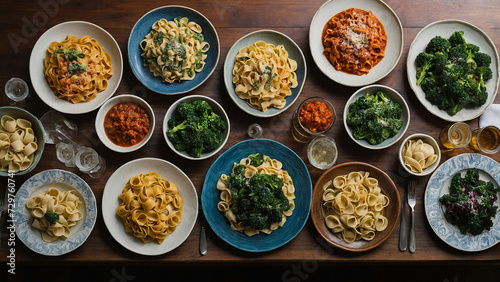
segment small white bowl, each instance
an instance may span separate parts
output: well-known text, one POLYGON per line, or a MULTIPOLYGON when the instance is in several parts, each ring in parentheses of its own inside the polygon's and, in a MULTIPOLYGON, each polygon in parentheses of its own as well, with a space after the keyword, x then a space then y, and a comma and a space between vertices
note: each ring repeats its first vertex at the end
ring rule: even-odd
POLYGON ((378 149, 384 149, 391 146, 399 140, 405 133, 409 125, 410 121, 410 112, 407 104, 403 97, 395 90, 387 86, 375 84, 372 84, 359 89, 352 95, 346 103, 343 114, 343 120, 345 128, 348 134, 354 142, 365 148, 377 150, 378 149), (401 115, 401 119, 404 123, 400 130, 396 135, 385 140, 379 144, 374 145, 370 144, 366 139, 358 140, 354 138, 352 129, 347 123, 347 116, 349 113, 349 106, 356 101, 359 97, 363 96, 367 93, 375 93, 380 90, 384 92, 391 100, 401 105, 402 111, 401 115))
POLYGON ((170 106, 167 111, 164 118, 163 125, 163 135, 166 142, 173 152, 187 159, 194 160, 201 160, 206 159, 214 155, 222 149, 226 143, 228 139, 230 131, 230 124, 229 119, 225 111, 221 105, 211 98, 206 96, 200 95, 191 95, 179 99, 170 106), (168 120, 171 119, 178 105, 183 102, 191 103, 196 100, 203 100, 207 102, 211 105, 214 112, 223 118, 227 125, 226 129, 223 133, 223 140, 218 148, 210 152, 205 152, 201 154, 201 157, 197 158, 190 155, 185 151, 179 151, 175 149, 173 144, 168 138, 166 133, 169 128, 168 124, 168 120))
POLYGON ((429 135, 421 133, 416 133, 407 137, 402 143, 399 150, 398 157, 401 165, 405 170, 408 173, 415 176, 425 176, 433 172, 439 165, 441 158, 441 153, 439 145, 435 139, 429 135), (436 160, 433 164, 426 168, 420 173, 411 171, 404 163, 403 153, 403 149, 405 145, 409 140, 414 140, 416 141, 420 139, 433 147, 437 156, 436 160))
POLYGON ((155 127, 155 116, 152 108, 146 101, 139 97, 134 95, 128 94, 122 94, 114 97, 105 102, 101 107, 98 112, 96 116, 95 123, 95 128, 98 136, 102 143, 107 147, 115 152, 126 153, 138 150, 142 147, 148 142, 152 135, 155 127), (150 120, 150 128, 147 134, 142 141, 133 146, 126 147, 117 145, 112 142, 107 136, 104 129, 104 119, 106 115, 110 108, 117 104, 123 102, 133 102, 140 106, 148 113, 150 120))

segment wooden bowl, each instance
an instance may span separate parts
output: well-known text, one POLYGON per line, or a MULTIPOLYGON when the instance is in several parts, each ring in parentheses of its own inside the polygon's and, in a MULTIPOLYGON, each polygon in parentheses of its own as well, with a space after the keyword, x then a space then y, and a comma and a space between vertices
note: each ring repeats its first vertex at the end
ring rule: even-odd
POLYGON ((314 224, 318 232, 325 240, 334 246, 347 251, 358 252, 363 252, 375 248, 386 240, 394 230, 399 218, 401 202, 398 190, 396 186, 389 176, 381 170, 369 164, 358 162, 350 162, 336 165, 324 172, 317 181, 314 187, 311 208, 311 216, 314 224), (369 172, 370 177, 376 178, 383 193, 388 197, 390 201, 389 205, 385 208, 383 214, 388 220, 388 225, 386 229, 381 232, 377 232, 373 240, 369 241, 359 240, 349 243, 341 239, 328 228, 325 223, 325 213, 323 207, 323 201, 322 197, 324 184, 329 180, 333 180, 336 176, 349 174, 356 171, 362 171, 369 172))

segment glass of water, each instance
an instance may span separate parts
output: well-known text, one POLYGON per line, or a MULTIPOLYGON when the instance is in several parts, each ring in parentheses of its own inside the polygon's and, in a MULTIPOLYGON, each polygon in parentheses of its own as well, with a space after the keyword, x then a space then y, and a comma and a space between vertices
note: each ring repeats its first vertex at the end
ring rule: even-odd
POLYGON ((78 149, 75 158, 75 163, 81 172, 85 173, 94 178, 99 177, 103 175, 106 169, 106 164, 104 158, 98 155, 98 154, 93 148, 87 147, 82 147, 78 149))
POLYGON ((44 127, 45 135, 45 144, 55 144, 58 140, 64 141, 75 140, 78 134, 78 126, 73 122, 67 119, 60 113, 54 110, 50 110, 41 117, 40 121, 44 127))
POLYGON ((19 78, 11 78, 5 85, 5 92, 8 98, 15 102, 20 102, 24 100, 28 96, 29 92, 29 88, 26 82, 23 80, 19 78))

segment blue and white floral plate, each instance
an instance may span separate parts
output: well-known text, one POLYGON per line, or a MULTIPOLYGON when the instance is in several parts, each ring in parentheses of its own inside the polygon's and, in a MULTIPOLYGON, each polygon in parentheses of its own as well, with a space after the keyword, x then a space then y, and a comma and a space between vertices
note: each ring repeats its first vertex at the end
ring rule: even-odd
POLYGON ((493 220, 493 226, 489 231, 485 230, 481 234, 474 236, 468 233, 464 235, 460 232, 458 228, 446 221, 442 206, 439 202, 439 198, 443 195, 449 193, 449 188, 453 175, 460 172, 464 175, 467 169, 476 168, 480 171, 480 179, 487 181, 491 181, 497 188, 500 183, 500 164, 489 157, 479 154, 468 153, 456 156, 446 161, 433 173, 428 182, 424 197, 425 207, 425 213, 430 225, 438 237, 451 246, 459 250, 471 252, 481 251, 489 248, 500 242, 500 230, 499 213, 493 220))
POLYGON ((86 182, 76 174, 63 170, 53 169, 40 172, 27 180, 20 188, 15 197, 15 201, 16 205, 14 213, 14 221, 16 225, 16 232, 18 237, 28 248, 37 253, 49 256, 59 256, 71 252, 83 244, 89 236, 94 226, 97 216, 97 210, 95 197, 92 190, 86 182), (79 210, 83 213, 83 217, 71 230, 71 234, 66 240, 58 239, 49 243, 42 240, 41 231, 31 226, 33 219, 31 214, 25 206, 28 199, 36 195, 41 192, 47 191, 51 186, 61 191, 72 190, 74 189, 82 201, 82 205, 79 210))

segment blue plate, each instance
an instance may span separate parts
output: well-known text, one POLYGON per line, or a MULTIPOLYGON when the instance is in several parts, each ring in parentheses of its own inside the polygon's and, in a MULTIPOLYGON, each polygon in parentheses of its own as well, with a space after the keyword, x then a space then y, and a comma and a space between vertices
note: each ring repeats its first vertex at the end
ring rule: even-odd
POLYGON ((489 231, 485 230, 481 234, 474 236, 468 233, 464 235, 460 232, 458 228, 445 220, 444 215, 443 208, 438 199, 443 195, 449 193, 449 188, 452 178, 456 173, 460 172, 464 174, 466 170, 473 168, 479 169, 481 179, 492 182, 497 188, 500 183, 500 164, 489 157, 479 154, 461 154, 450 159, 443 163, 433 174, 428 182, 424 197, 425 205, 425 212, 430 225, 438 237, 451 246, 459 250, 471 252, 481 251, 489 248, 500 242, 500 232, 499 213, 493 221, 493 225, 489 231))
POLYGON ((40 172, 27 180, 20 188, 15 197, 16 208, 14 212, 14 222, 16 222, 16 232, 18 237, 28 248, 37 253, 49 256, 57 256, 65 254, 74 250, 84 243, 93 229, 97 216, 97 210, 95 197, 90 187, 85 181, 75 174, 64 170, 53 169, 40 172), (49 243, 42 240, 41 231, 31 226, 33 219, 31 214, 25 205, 28 199, 38 194, 38 193, 47 191, 51 186, 61 191, 71 190, 75 189, 83 204, 79 209, 83 213, 83 217, 71 230, 71 234, 66 240, 58 239, 49 243))
POLYGON ((310 176, 306 166, 299 156, 289 148, 275 141, 266 139, 250 139, 241 142, 231 147, 217 158, 208 171, 204 182, 201 199, 204 214, 210 226, 218 236, 229 244, 239 249, 250 252, 263 252, 272 250, 280 247, 294 238, 302 229, 308 218, 310 210, 312 195, 312 184, 310 176), (243 158, 259 152, 272 158, 281 161, 283 165, 283 169, 287 171, 292 178, 295 188, 295 208, 291 216, 288 217, 284 225, 268 234, 260 233, 256 235, 249 237, 244 234, 231 229, 228 221, 222 212, 217 209, 217 205, 220 200, 220 193, 216 188, 216 184, 221 174, 230 174, 234 163, 238 163, 243 158))
POLYGON ((197 11, 188 7, 171 5, 162 7, 152 10, 139 19, 133 28, 128 41, 128 56, 130 65, 134 74, 142 84, 149 89, 158 93, 167 95, 180 94, 188 92, 196 88, 206 81, 213 72, 218 62, 220 51, 219 39, 216 31, 213 25, 207 18, 197 11), (179 16, 187 17, 189 21, 193 21, 201 26, 204 38, 210 45, 205 62, 206 63, 202 71, 196 74, 193 80, 169 83, 162 82, 159 77, 155 77, 149 70, 149 68, 143 65, 141 55, 142 51, 139 45, 144 38, 151 30, 152 25, 157 21, 163 18, 167 20, 172 20, 179 16))
POLYGON ((259 117, 271 117, 279 114, 287 109, 296 101, 302 90, 306 79, 307 68, 305 58, 299 46, 290 38, 284 34, 273 30, 260 30, 247 34, 234 43, 227 55, 224 65, 224 82, 229 95, 239 108, 251 115, 259 117), (291 89, 293 93, 289 96, 285 97, 286 105, 281 109, 270 107, 266 112, 253 108, 246 103, 246 100, 239 98, 235 91, 235 87, 232 81, 233 76, 232 71, 234 67, 234 61, 236 56, 242 48, 249 46, 258 41, 263 41, 269 44, 279 45, 283 45, 288 53, 289 57, 297 62, 297 68, 296 72, 298 83, 297 87, 291 89))

